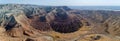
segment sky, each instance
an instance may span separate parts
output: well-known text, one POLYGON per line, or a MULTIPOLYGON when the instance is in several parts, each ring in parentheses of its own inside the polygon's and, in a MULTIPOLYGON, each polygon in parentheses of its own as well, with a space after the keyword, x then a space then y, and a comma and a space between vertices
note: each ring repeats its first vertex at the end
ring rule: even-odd
POLYGON ((0 4, 10 4, 8 3, 15 4, 31 4, 40 5, 44 5, 57 6, 120 6, 120 0, 0 0, 0 4))

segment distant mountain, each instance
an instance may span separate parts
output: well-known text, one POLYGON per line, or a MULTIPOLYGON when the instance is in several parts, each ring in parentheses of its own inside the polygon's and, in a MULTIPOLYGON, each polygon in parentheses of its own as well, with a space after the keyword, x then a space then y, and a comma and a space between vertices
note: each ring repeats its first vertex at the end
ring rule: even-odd
MULTIPOLYGON (((120 27, 120 11, 106 10, 88 10, 91 9, 96 9, 97 7, 96 8, 92 7, 89 8, 89 6, 87 7, 78 8, 76 6, 75 9, 73 7, 61 6, 40 6, 36 5, 20 4, 1 4, 0 7, 0 41, 97 41, 95 40, 102 41, 120 41, 120 27), (115 37, 116 36, 118 37, 115 37)), ((106 7, 101 7, 104 8, 108 8, 106 7)), ((116 9, 118 8, 112 7, 116 9)))
POLYGON ((86 10, 120 10, 120 7, 119 9, 120 6, 69 6, 71 9, 75 9, 86 10))

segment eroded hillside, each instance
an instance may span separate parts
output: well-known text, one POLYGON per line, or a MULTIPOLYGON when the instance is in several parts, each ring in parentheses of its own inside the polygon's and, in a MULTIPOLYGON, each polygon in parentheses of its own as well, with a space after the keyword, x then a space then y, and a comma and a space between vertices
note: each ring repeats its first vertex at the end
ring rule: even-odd
POLYGON ((16 4, 4 4, 0 5, 0 41, 120 41, 120 34, 119 36, 120 30, 120 11, 113 11, 97 10, 75 10, 71 9, 66 6, 44 6, 32 5, 16 4))

